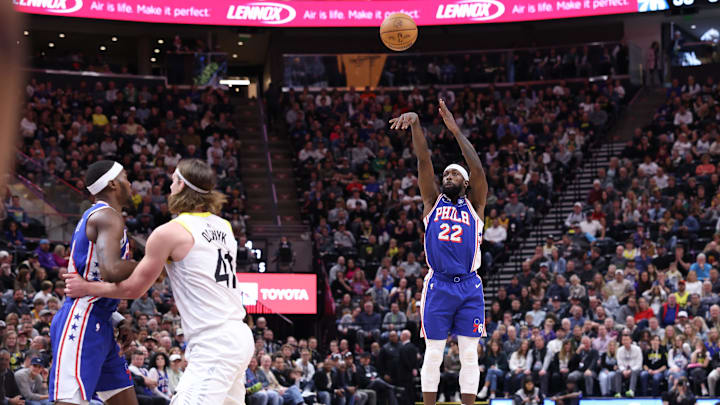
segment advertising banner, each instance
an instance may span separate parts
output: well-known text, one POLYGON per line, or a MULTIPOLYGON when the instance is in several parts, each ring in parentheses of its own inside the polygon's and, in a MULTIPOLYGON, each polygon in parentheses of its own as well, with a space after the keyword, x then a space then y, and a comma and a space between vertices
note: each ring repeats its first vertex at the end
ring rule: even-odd
POLYGON ((11 0, 18 11, 28 13, 89 18, 159 23, 283 27, 350 27, 379 26, 385 17, 393 13, 402 12, 411 16, 418 25, 440 25, 541 20, 638 12, 638 0, 418 0, 372 1, 313 1, 179 0, 11 0))
POLYGON ((248 313, 308 314, 317 314, 317 287, 315 274, 255 273, 237 273, 238 287, 243 293, 243 303, 248 313))

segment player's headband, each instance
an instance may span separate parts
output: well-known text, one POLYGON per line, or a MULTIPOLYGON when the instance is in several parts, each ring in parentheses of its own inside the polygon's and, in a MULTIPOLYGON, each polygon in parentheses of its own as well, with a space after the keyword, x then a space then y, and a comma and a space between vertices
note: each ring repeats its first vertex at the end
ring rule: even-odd
POLYGON ((110 169, 92 184, 86 187, 91 194, 95 195, 99 193, 107 187, 108 183, 116 178, 123 170, 123 166, 117 162, 114 162, 110 169))
POLYGON ((453 169, 458 171, 461 174, 465 181, 469 181, 469 175, 466 169, 461 166, 457 164, 451 164, 447 166, 443 172, 443 174, 449 170, 453 169))
POLYGON ((182 175, 180 171, 176 167, 175 173, 183 183, 191 189, 197 192, 202 194, 206 194, 209 193, 209 190, 205 190, 201 188, 196 186, 190 182, 182 175))

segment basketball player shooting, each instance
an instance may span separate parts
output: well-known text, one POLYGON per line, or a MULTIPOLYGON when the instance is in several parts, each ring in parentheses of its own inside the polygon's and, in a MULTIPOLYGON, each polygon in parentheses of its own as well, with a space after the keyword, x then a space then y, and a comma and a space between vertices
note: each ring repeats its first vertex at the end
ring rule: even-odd
POLYGON ((244 404, 245 392, 244 381, 246 369, 254 350, 254 341, 250 329, 243 321, 245 313, 235 274, 237 245, 230 223, 217 216, 226 200, 224 195, 214 190, 217 180, 215 172, 207 163, 196 159, 180 161, 172 177, 171 194, 168 200, 170 211, 178 216, 171 221, 155 229, 148 239, 145 255, 129 278, 118 283, 89 282, 74 274, 66 275, 66 292, 71 297, 98 296, 116 298, 137 299, 152 286, 165 267, 188 341, 186 355, 189 364, 180 381, 171 404, 244 404))
MULTIPOLYGON (((49 378, 49 399, 57 404, 88 404, 94 394, 110 405, 138 404, 136 397, 124 358, 120 357, 118 346, 115 340, 113 318, 125 319, 115 312, 120 300, 88 296, 67 298, 52 320, 50 332, 53 360, 49 378)), ((130 252, 125 225, 121 210, 131 204, 131 187, 122 165, 116 162, 105 160, 91 164, 86 173, 87 188, 96 198, 96 202, 84 213, 73 234, 68 272, 78 277, 95 283, 101 280, 118 281, 126 279, 138 263, 128 260, 130 252)))
POLYGON ((417 114, 412 111, 390 121, 392 129, 405 130, 411 128, 414 151, 418 159, 419 185, 424 207, 425 249, 429 270, 424 282, 421 306, 421 334, 425 337, 426 347, 421 376, 424 405, 435 405, 445 344, 449 334, 457 335, 460 354, 461 368, 459 375, 459 384, 463 405, 473 405, 476 396, 479 382, 477 346, 484 333, 485 309, 482 281, 476 271, 481 265, 480 245, 482 241, 483 219, 479 216, 484 213, 488 187, 482 164, 473 146, 460 130, 444 101, 440 100, 439 111, 447 128, 457 140, 470 172, 460 165, 450 164, 443 172, 441 193, 437 189, 431 155, 417 114))

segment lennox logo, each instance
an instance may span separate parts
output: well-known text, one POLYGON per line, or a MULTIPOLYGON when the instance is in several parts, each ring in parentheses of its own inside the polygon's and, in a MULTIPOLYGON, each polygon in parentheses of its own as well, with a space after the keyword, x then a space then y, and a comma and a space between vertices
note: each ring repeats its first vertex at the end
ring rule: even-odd
POLYGON ((437 7, 436 19, 469 19, 479 21, 491 20, 502 16, 505 10, 504 4, 497 0, 466 0, 453 4, 442 4, 437 7))
POLYGON ((276 25, 285 24, 293 20, 296 16, 296 12, 294 8, 285 4, 269 2, 253 2, 246 5, 230 6, 226 17, 230 19, 252 21, 259 21, 263 23, 276 25))
POLYGON ((54 13, 72 13, 81 9, 83 5, 82 0, 13 0, 13 4, 19 6, 41 8, 54 13))

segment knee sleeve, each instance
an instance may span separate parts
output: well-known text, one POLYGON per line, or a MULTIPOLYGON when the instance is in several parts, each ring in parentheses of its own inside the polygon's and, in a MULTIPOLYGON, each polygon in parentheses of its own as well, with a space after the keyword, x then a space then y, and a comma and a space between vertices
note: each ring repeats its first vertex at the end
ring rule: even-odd
POLYGON ((459 375, 460 394, 475 394, 478 392, 479 378, 480 375, 478 362, 477 347, 479 343, 479 338, 475 338, 463 336, 458 336, 459 355, 461 364, 461 369, 459 375))
POLYGON ((426 349, 423 364, 421 370, 421 383, 423 392, 437 392, 438 387, 440 380, 440 367, 442 363, 445 345, 445 340, 426 339, 426 349))

